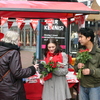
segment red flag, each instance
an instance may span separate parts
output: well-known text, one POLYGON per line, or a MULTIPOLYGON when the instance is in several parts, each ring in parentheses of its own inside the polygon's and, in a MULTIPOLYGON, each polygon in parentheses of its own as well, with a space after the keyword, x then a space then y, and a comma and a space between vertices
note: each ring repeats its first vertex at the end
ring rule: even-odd
POLYGON ((45 19, 46 24, 48 24, 49 28, 52 29, 52 26, 54 22, 54 19, 45 19))
POLYGON ((80 29, 80 28, 85 26, 84 21, 85 23, 85 16, 81 15, 77 16, 75 16, 75 23, 78 24, 78 28, 80 29))
POLYGON ((68 26, 67 22, 67 18, 60 18, 60 21, 67 27, 68 26))
POLYGON ((80 19, 80 16, 75 16, 75 22, 77 25, 80 19))
POLYGON ((20 30, 22 30, 25 24, 26 23, 22 23, 20 27, 20 30))
POLYGON ((2 33, 0 33, 0 38, 1 40, 4 36, 4 34, 2 33))
POLYGON ((3 25, 5 24, 8 19, 8 17, 1 17, 1 23, 0 24, 3 25))
POLYGON ((83 15, 78 15, 80 16, 75 16, 75 23, 78 24, 81 20, 81 24, 83 24, 85 19, 85 17, 83 15))
POLYGON ((13 23, 12 21, 8 21, 8 29, 10 29, 13 23))
POLYGON ((32 23, 30 23, 30 25, 33 29, 32 23))
POLYGON ((85 16, 80 16, 80 19, 78 24, 79 28, 79 29, 83 27, 85 27, 85 16))
POLYGON ((46 22, 41 22, 42 25, 46 25, 46 22))
POLYGON ((0 26, 1 24, 1 17, 0 19, 0 26))
POLYGON ((81 17, 80 21, 81 19, 81 24, 84 24, 85 18, 85 16, 81 16, 81 17))
POLYGON ((16 18, 16 21, 18 25, 18 27, 19 29, 22 23, 23 23, 25 19, 23 18, 16 18))
POLYGON ((33 29, 35 30, 38 24, 39 19, 29 19, 31 20, 31 24, 30 24, 33 29))

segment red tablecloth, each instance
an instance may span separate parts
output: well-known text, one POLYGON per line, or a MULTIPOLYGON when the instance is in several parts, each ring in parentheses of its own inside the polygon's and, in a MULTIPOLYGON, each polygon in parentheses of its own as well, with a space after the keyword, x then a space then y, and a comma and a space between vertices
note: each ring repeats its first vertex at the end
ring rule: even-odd
MULTIPOLYGON (((39 79, 37 83, 25 83, 24 85, 26 93, 26 98, 29 100, 41 100, 42 94, 43 86, 39 81, 39 79)), ((79 83, 69 83, 69 86, 70 88, 76 85, 77 84, 79 83)))
POLYGON ((29 100, 41 100, 42 94, 43 86, 39 81, 39 79, 37 83, 24 83, 24 85, 26 93, 26 98, 29 100))
MULTIPOLYGON (((39 79, 35 79, 38 81, 35 83, 24 83, 24 85, 26 93, 26 98, 29 100, 41 100, 42 98, 41 99, 42 95, 43 85, 41 84, 39 79)), ((78 83, 68 83, 69 87, 70 88, 74 87, 74 89, 75 87, 78 94, 78 83)), ((69 71, 73 71, 74 70, 69 68, 69 71)), ((33 77, 36 77, 36 75, 33 75, 33 77)))

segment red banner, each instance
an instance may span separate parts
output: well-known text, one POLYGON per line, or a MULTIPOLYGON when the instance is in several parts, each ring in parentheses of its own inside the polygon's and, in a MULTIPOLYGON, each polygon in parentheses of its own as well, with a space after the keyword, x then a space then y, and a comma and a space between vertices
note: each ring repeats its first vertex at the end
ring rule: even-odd
POLYGON ((33 29, 32 23, 30 23, 30 25, 33 29))
POLYGON ((8 18, 9 17, 1 17, 1 21, 0 25, 2 26, 3 25, 7 22, 8 18))
POLYGON ((75 22, 76 24, 80 23, 83 24, 85 19, 86 18, 82 15, 78 15, 80 16, 75 16, 75 22))
POLYGON ((68 26, 67 19, 68 18, 60 18, 60 21, 67 27, 68 26))
POLYGON ((31 21, 30 26, 31 24, 31 27, 35 30, 38 24, 39 19, 30 19, 31 21))
POLYGON ((22 23, 20 27, 20 30, 22 30, 25 25, 25 23, 22 23))
POLYGON ((12 21, 8 21, 8 29, 10 29, 13 23, 12 21))
POLYGON ((25 19, 23 18, 16 18, 16 21, 18 25, 18 27, 19 29, 22 23, 23 23, 25 19))
POLYGON ((80 29, 81 27, 85 27, 85 16, 81 15, 77 16, 75 16, 75 23, 78 24, 78 28, 80 29))
POLYGON ((46 25, 46 22, 41 22, 42 25, 46 25))
POLYGON ((0 38, 1 40, 4 36, 4 34, 0 32, 0 38))
POLYGON ((75 22, 77 25, 80 19, 80 16, 75 16, 75 22))
POLYGON ((84 24, 85 18, 85 16, 81 16, 81 20, 80 18, 81 24, 84 24))

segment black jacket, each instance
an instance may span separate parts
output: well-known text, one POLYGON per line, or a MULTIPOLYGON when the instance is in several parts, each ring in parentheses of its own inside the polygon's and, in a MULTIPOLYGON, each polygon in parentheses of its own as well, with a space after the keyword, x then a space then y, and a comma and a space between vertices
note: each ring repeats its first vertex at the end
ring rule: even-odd
POLYGON ((22 69, 22 67, 20 55, 19 49, 17 45, 13 45, 9 43, 0 42, 0 77, 2 77, 9 69, 10 71, 3 79, 0 83, 0 100, 26 100, 25 92, 22 80, 22 78, 25 78, 35 74, 36 71, 34 67, 33 66, 26 68, 22 69))

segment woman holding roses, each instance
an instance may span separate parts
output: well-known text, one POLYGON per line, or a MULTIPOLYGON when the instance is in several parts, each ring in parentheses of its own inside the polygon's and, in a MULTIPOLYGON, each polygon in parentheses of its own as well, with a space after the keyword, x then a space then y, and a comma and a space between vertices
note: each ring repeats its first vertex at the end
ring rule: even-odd
POLYGON ((70 92, 67 81, 66 80, 66 75, 68 72, 68 59, 65 52, 62 52, 62 50, 55 39, 50 38, 46 43, 46 46, 44 54, 45 58, 44 59, 47 65, 50 61, 52 61, 56 64, 53 65, 54 68, 56 65, 57 69, 56 68, 53 72, 49 73, 48 74, 45 78, 44 76, 45 83, 44 81, 44 86, 43 91, 42 100, 63 100, 70 99, 71 97, 70 92))

